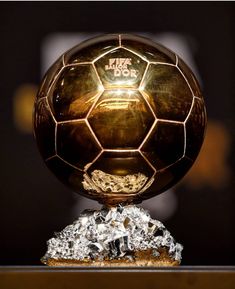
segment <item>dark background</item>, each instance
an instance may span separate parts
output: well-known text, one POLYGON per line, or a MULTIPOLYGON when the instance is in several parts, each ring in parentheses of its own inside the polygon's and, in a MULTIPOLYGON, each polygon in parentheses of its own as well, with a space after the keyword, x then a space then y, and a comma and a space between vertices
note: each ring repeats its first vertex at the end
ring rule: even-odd
POLYGON ((23 265, 38 264, 46 249, 46 242, 54 231, 58 231, 73 221, 74 217, 71 213, 78 196, 68 190, 49 172, 41 159, 32 135, 23 134, 16 129, 13 122, 13 96, 16 89, 23 83, 40 84, 40 52, 42 40, 49 34, 57 32, 112 32, 145 31, 151 33, 170 31, 192 36, 198 44, 195 60, 204 84, 204 93, 209 118, 220 121, 227 128, 232 140, 228 163, 233 175, 222 189, 205 188, 195 191, 187 191, 181 186, 177 195, 178 201, 178 210, 165 224, 175 237, 184 244, 183 265, 235 265, 235 203, 234 190, 235 184, 233 176, 234 164, 234 141, 235 119, 234 112, 235 98, 234 71, 235 58, 234 54, 235 48, 235 3, 224 2, 93 2, 1 2, 0 7, 0 265, 23 265))

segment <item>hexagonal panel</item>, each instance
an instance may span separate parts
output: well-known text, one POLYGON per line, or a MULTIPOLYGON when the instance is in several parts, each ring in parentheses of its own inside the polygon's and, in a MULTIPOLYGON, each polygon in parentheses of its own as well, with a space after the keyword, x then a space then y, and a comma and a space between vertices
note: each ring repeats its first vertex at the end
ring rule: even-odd
POLYGON ((46 98, 40 98, 36 103, 35 105, 34 130, 38 146, 41 153, 44 159, 48 158, 54 155, 55 155, 55 127, 56 125, 52 116, 50 112, 48 102, 47 104, 46 98))
POLYGON ((147 60, 153 62, 159 62, 170 63, 175 64, 176 59, 175 54, 161 45, 153 42, 146 38, 136 36, 132 35, 123 34, 122 36, 121 34, 121 40, 122 46, 130 49, 135 52, 139 54, 147 60))
POLYGON ((133 194, 137 193, 143 186, 152 176, 154 172, 153 170, 144 159, 139 152, 135 152, 131 151, 127 152, 120 152, 115 151, 111 152, 103 152, 101 156, 94 162, 87 172, 93 181, 102 191, 106 193, 133 194))
POLYGON ((37 95, 37 98, 46 97, 48 93, 50 87, 53 82, 60 71, 63 67, 63 61, 61 56, 48 70, 45 75, 43 79, 37 95))
POLYGON ((53 86, 50 92, 49 99, 55 118, 59 121, 69 120, 81 118, 84 118, 88 112, 96 98, 98 92, 102 90, 102 87, 98 79, 94 69, 91 65, 78 65, 64 68, 55 84, 53 86))
POLYGON ((173 120, 180 121, 184 121, 187 116, 190 109, 193 97, 191 92, 184 78, 180 72, 177 67, 166 65, 159 64, 157 65, 151 64, 148 69, 143 84, 141 85, 141 89, 148 94, 148 100, 156 114, 159 119, 173 120))
POLYGON ((88 163, 92 162, 101 150, 101 149, 95 139, 85 122, 81 121, 72 121, 74 122, 69 122, 58 124, 57 133, 57 151, 58 155, 68 162, 80 169, 83 169, 88 163))
POLYGON ((149 137, 144 144, 141 150, 155 168, 159 170, 170 165, 174 163, 183 156, 184 150, 184 125, 182 124, 158 121, 156 126, 154 128, 149 137))
POLYGON ((192 161, 186 158, 182 158, 181 160, 177 162, 173 165, 156 173, 154 182, 153 182, 151 186, 144 191, 139 197, 143 200, 148 199, 157 195, 167 190, 177 183, 187 172, 189 170, 193 163, 192 161))
POLYGON ((107 54, 96 61, 95 65, 101 80, 105 88, 109 89, 116 88, 138 88, 144 73, 147 63, 139 57, 125 49, 119 48, 107 54))
POLYGON ((104 148, 115 149, 138 148, 144 138, 152 125, 154 121, 154 117, 143 97, 138 91, 124 90, 112 90, 108 91, 105 91, 96 104, 88 118, 90 124, 97 137, 104 148))
POLYGON ((195 97, 196 96, 202 98, 202 94, 199 83, 198 82, 196 78, 193 73, 189 67, 182 59, 178 58, 178 66, 181 70, 187 79, 192 90, 195 97))
POLYGON ((76 46, 67 52, 64 57, 65 61, 66 64, 83 62, 87 62, 92 61, 96 58, 114 48, 118 46, 119 44, 119 39, 118 35, 106 35, 94 38, 93 38, 83 42, 80 44, 76 46))
POLYGON ((206 120, 206 115, 204 103, 202 100, 195 98, 194 100, 194 104, 188 119, 187 118, 186 127, 186 156, 187 156, 192 159, 195 160, 201 148, 203 141, 205 132, 206 120))

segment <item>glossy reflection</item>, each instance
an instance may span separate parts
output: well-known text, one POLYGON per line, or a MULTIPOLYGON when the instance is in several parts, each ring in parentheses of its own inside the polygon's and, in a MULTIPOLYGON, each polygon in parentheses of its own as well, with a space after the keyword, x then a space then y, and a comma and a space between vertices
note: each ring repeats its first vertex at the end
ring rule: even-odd
POLYGON ((144 73, 147 63, 136 55, 124 49, 120 48, 109 53, 104 56, 98 60, 95 64, 97 70, 104 87, 108 89, 124 87, 129 88, 138 88, 139 85, 144 73))
POLYGON ((138 91, 132 90, 114 90, 110 91, 105 91, 92 111, 88 119, 94 132, 104 148, 116 149, 119 148, 138 148, 154 121, 154 117, 151 112, 147 104, 142 96, 138 91))
POLYGON ((98 93, 101 89, 101 86, 99 82, 96 74, 92 65, 76 65, 78 66, 65 67, 61 73, 56 83, 51 90, 49 97, 49 100, 53 109, 55 116, 55 118, 59 121, 76 119, 85 117, 92 105, 95 100, 98 93))
POLYGON ((199 85, 193 74, 186 64, 172 52, 166 48, 145 38, 131 35, 116 35, 101 36, 84 42, 65 53, 48 71, 40 87, 35 105, 34 124, 35 134, 40 151, 48 166, 62 182, 69 186, 72 190, 105 204, 114 205, 121 203, 139 202, 156 195, 168 189, 184 176, 195 160, 200 150, 204 136, 206 120, 206 115, 204 103, 199 85))
POLYGON ((147 94, 147 99, 151 105, 156 114, 159 119, 173 120, 180 121, 184 121, 188 114, 191 106, 193 97, 189 87, 180 72, 176 67, 167 65, 156 64, 151 64, 149 67, 141 89, 147 94))
POLYGON ((58 155, 70 163, 78 168, 82 169, 96 157, 101 150, 99 146, 88 127, 85 122, 75 122, 58 124, 57 133, 57 151, 58 155))

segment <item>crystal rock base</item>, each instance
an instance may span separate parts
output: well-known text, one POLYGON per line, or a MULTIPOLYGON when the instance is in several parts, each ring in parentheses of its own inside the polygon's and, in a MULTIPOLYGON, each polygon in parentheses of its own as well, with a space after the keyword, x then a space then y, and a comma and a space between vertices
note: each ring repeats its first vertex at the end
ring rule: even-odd
POLYGON ((159 221, 152 219, 147 211, 134 205, 127 205, 129 206, 104 207, 100 210, 85 210, 74 223, 66 227, 60 233, 55 233, 55 237, 47 241, 48 249, 45 255, 41 260, 44 264, 51 266, 90 266, 175 266, 180 264, 183 246, 176 242, 164 225, 159 221))

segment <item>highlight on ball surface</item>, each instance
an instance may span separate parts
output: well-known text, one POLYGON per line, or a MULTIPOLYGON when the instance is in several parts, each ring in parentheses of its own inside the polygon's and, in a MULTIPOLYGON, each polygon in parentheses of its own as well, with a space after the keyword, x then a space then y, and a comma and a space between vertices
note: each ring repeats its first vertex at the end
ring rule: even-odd
POLYGON ((110 34, 91 39, 76 46, 65 53, 53 64, 44 77, 35 102, 34 125, 34 131, 41 154, 47 165, 58 178, 73 190, 80 194, 105 204, 132 203, 138 203, 168 189, 184 176, 195 160, 200 150, 204 136, 206 121, 206 115, 203 97, 198 82, 189 67, 172 51, 143 37, 123 34, 110 34))

